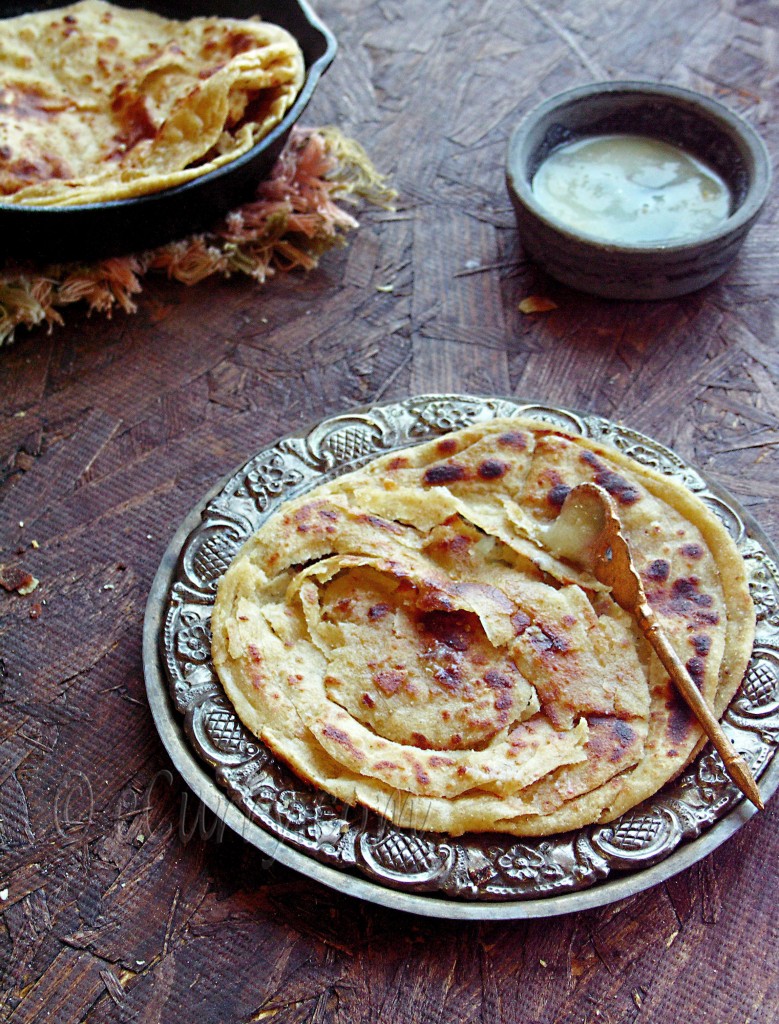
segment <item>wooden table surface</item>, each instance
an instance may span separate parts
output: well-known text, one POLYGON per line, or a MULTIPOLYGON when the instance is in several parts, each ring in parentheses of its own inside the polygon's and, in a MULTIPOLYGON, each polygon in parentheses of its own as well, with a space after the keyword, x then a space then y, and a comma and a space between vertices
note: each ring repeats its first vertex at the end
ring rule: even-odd
POLYGON ((148 285, 136 314, 105 319, 72 312, 65 327, 23 333, 0 354, 1 562, 19 563, 40 579, 41 617, 30 618, 32 599, 3 593, 0 607, 0 1018, 13 1022, 62 1021, 483 1022, 769 1024, 779 1019, 777 801, 706 859, 655 888, 604 908, 539 921, 447 923, 383 909, 342 895, 266 859, 231 833, 183 842, 177 831, 185 784, 155 787, 150 812, 139 815, 150 781, 169 764, 146 703, 141 654, 143 608, 161 555, 186 512, 224 473, 279 436, 356 405, 436 390, 541 399, 620 420, 674 448, 724 486, 779 540, 779 305, 777 203, 772 198, 733 268, 717 284, 678 300, 634 304, 589 298, 546 279, 523 259, 502 177, 507 135, 522 112, 561 89, 601 78, 648 78, 695 88, 743 115, 779 153, 779 9, 772 0, 551 0, 318 0, 317 9, 339 37, 340 51, 304 119, 307 124, 337 123, 363 143, 400 192, 395 216, 367 209, 347 248, 328 254, 315 272, 274 279, 262 289, 239 279, 189 288, 159 280, 148 285), (517 303, 532 293, 553 298, 556 311, 523 316, 517 303))

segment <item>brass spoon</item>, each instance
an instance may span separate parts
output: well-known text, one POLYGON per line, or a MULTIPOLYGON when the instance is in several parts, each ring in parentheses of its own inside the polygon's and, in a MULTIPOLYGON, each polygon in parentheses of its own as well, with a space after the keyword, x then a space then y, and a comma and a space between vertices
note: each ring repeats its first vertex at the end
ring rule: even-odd
POLYGON ((746 762, 735 750, 668 639, 649 604, 640 578, 634 566, 613 499, 602 487, 591 483, 583 483, 573 488, 567 496, 558 517, 545 532, 544 541, 556 554, 584 565, 602 583, 609 587, 616 603, 635 618, 639 627, 721 757, 729 776, 747 798, 761 811, 764 807, 758 788, 746 762))

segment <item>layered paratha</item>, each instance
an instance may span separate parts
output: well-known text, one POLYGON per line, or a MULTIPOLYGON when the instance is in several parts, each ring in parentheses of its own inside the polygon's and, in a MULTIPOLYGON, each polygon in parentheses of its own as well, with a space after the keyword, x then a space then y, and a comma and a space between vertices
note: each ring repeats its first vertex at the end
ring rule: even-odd
POLYGON ((379 459, 283 505, 241 550, 220 583, 212 620, 214 665, 242 722, 301 777, 349 804, 363 804, 403 826, 446 832, 497 831, 521 835, 548 834, 610 820, 652 794, 682 769, 702 743, 702 732, 634 624, 586 569, 552 554, 545 533, 573 485, 594 480, 614 497, 650 603, 705 698, 720 715, 741 682, 752 648, 755 618, 742 558, 720 521, 688 490, 610 448, 529 420, 511 419, 482 424, 379 459))
POLYGON ((210 17, 177 22, 140 9, 127 9, 97 0, 86 0, 71 6, 4 19, 0 25, 0 198, 3 202, 35 206, 65 206, 127 198, 178 185, 213 170, 245 153, 281 120, 299 92, 304 78, 304 60, 296 40, 281 27, 254 19, 241 20, 210 17))

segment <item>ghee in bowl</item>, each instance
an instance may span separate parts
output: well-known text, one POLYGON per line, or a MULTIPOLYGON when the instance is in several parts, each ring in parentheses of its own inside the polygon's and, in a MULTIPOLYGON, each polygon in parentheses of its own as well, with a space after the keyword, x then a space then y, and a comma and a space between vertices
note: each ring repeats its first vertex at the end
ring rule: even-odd
POLYGON ((658 139, 627 134, 586 137, 555 150, 539 167, 532 181, 533 193, 544 210, 571 228, 618 244, 659 243, 689 239, 713 229, 728 218, 731 208, 731 196, 727 185, 718 173, 684 150, 658 139))
POLYGON ((765 203, 770 183, 770 163, 765 146, 751 126, 720 103, 684 88, 645 82, 604 82, 572 89, 547 100, 526 116, 510 136, 505 176, 522 244, 528 255, 555 278, 583 291, 611 298, 665 299, 700 289, 716 279, 730 266, 765 203))

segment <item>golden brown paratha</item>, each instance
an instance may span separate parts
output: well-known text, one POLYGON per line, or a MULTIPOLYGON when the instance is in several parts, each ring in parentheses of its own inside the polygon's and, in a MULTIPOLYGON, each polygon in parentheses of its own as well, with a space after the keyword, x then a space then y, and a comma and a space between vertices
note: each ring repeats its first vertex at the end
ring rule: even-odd
POLYGON ((680 771, 700 745, 702 733, 631 620, 585 570, 555 557, 545 544, 544 528, 554 520, 570 487, 585 480, 600 483, 615 499, 651 604, 706 699, 720 714, 740 683, 753 645, 754 615, 742 559, 720 522, 687 490, 611 449, 538 423, 515 419, 494 421, 386 456, 284 505, 241 550, 220 585, 212 619, 214 665, 242 721, 300 776, 348 803, 362 803, 401 825, 459 834, 472 830, 544 835, 611 819, 651 794, 680 771))
POLYGON ((163 18, 148 11, 126 9, 97 0, 86 0, 71 6, 0 21, 0 195, 4 202, 36 206, 61 206, 127 198, 180 184, 211 171, 246 152, 278 123, 293 102, 303 82, 304 61, 296 40, 280 27, 254 19, 198 18, 184 22, 163 18))

